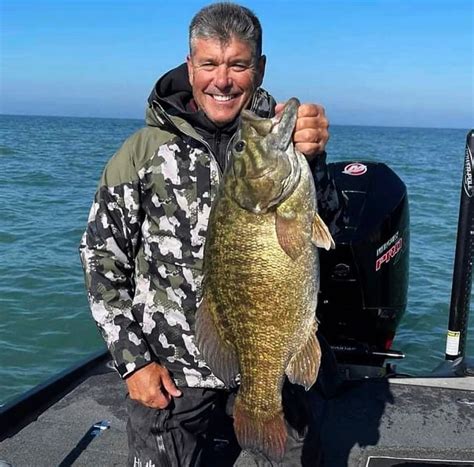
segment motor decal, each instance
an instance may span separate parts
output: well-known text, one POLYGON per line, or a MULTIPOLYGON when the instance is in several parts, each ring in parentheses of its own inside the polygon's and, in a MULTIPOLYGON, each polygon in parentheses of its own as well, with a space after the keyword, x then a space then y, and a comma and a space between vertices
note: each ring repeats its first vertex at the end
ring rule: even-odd
POLYGON ((376 261, 376 265, 375 267, 376 271, 380 270, 383 264, 390 262, 390 260, 396 256, 401 250, 403 245, 403 238, 400 238, 393 246, 379 257, 376 261))
POLYGON ((368 169, 366 165, 361 163, 351 163, 347 165, 346 165, 342 173, 353 176, 358 176, 362 175, 366 173, 368 169))
POLYGON ((465 158, 465 166, 464 175, 465 173, 463 187, 466 194, 470 199, 473 195, 473 168, 474 162, 472 153, 469 147, 466 147, 465 158))
POLYGON ((397 231, 391 238, 377 249, 376 256, 380 256, 383 253, 396 242, 399 238, 399 231, 397 231))

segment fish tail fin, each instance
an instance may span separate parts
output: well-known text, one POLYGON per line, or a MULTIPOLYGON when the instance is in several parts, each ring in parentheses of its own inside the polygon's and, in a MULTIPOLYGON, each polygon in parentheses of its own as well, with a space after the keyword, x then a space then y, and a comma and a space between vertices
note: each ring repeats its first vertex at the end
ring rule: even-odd
POLYGON ((281 461, 284 455, 287 437, 287 431, 283 415, 283 411, 279 411, 269 418, 262 420, 255 417, 248 413, 243 406, 238 395, 234 407, 234 428, 236 436, 240 446, 244 450, 258 451, 270 459, 276 462, 281 461))

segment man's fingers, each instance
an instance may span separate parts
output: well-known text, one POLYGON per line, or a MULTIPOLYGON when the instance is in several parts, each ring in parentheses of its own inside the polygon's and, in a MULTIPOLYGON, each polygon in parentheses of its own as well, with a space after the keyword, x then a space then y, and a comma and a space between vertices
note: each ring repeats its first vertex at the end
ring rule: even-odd
POLYGON ((170 376, 168 372, 162 377, 161 381, 163 389, 166 393, 173 397, 179 397, 183 394, 182 393, 176 386, 174 382, 170 376))
POLYGON ((317 104, 302 104, 298 109, 298 119, 308 117, 312 117, 325 118, 325 111, 323 107, 317 104))
POLYGON ((171 400, 171 396, 164 394, 160 387, 151 388, 145 392, 140 391, 138 392, 134 391, 130 391, 129 395, 131 399, 135 400, 148 407, 162 409, 167 407, 171 400))
POLYGON ((296 122, 295 131, 297 131, 308 128, 309 129, 314 129, 323 130, 327 131, 329 127, 329 120, 323 115, 318 116, 304 117, 299 117, 296 122))
MULTIPOLYGON (((301 104, 298 109, 297 119, 293 136, 293 140, 296 149, 302 153, 309 159, 323 152, 329 139, 329 123, 323 107, 317 104, 301 104)), ((275 106, 275 112, 277 119, 285 107, 285 103, 280 103, 275 106)))
POLYGON ((322 143, 326 143, 329 137, 328 131, 324 129, 307 128, 295 131, 294 136, 294 144, 303 143, 314 143, 318 144, 322 143))
POLYGON ((154 388, 156 389, 147 394, 145 398, 141 399, 136 399, 144 405, 151 408, 161 409, 165 409, 171 403, 172 397, 168 392, 159 388, 154 388))
POLYGON ((309 159, 311 160, 314 156, 323 152, 329 139, 329 135, 328 130, 309 128, 295 132, 294 137, 295 148, 309 159))
POLYGON ((277 103, 275 107, 275 115, 276 115, 280 114, 283 110, 285 106, 285 103, 277 103))
POLYGON ((129 393, 131 399, 136 400, 146 406, 159 409, 163 409, 167 407, 171 401, 173 397, 179 397, 182 393, 176 387, 167 369, 156 363, 151 363, 138 370, 127 378, 126 382, 129 393))
POLYGON ((329 132, 325 129, 321 129, 308 128, 294 132, 294 138, 295 148, 300 152, 307 156, 311 159, 315 155, 323 152, 329 139, 329 132))
POLYGON ((167 392, 162 390, 161 388, 157 388, 156 394, 154 398, 150 401, 152 403, 148 405, 154 408, 162 409, 166 408, 169 404, 171 402, 172 398, 167 392))
POLYGON ((152 405, 146 404, 150 406, 156 408, 163 409, 167 407, 171 401, 173 397, 178 397, 182 395, 182 393, 176 386, 174 382, 166 368, 162 368, 160 378, 155 389, 153 392, 153 396, 150 401, 152 405))
POLYGON ((299 143, 295 145, 295 148, 306 157, 309 161, 313 159, 316 155, 321 153, 324 149, 322 148, 324 147, 319 144, 313 143, 299 143))

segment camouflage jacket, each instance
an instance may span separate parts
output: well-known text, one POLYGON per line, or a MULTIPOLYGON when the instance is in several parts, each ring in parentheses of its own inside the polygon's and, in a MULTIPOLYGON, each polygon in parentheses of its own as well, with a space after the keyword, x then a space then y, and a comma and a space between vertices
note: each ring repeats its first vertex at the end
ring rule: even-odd
MULTIPOLYGON (((147 126, 132 135, 106 165, 89 216, 87 228, 81 240, 80 251, 92 314, 114 359, 117 370, 123 378, 152 361, 159 362, 170 370, 178 386, 223 388, 223 383, 213 375, 199 354, 194 342, 195 314, 201 291, 203 251, 210 208, 220 179, 220 169, 208 145, 189 123, 178 116, 170 116, 158 102, 154 101, 147 111, 147 126)), ((264 117, 273 111, 274 101, 265 91, 258 89, 250 108, 264 117)))

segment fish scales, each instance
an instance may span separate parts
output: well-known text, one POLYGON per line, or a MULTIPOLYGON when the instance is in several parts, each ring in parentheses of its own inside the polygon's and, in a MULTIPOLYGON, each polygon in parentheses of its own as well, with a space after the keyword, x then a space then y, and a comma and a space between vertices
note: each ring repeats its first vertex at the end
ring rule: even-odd
POLYGON ((317 325, 315 315, 319 277, 317 251, 313 226, 317 210, 313 178, 306 160, 294 151, 291 139, 298 103, 291 99, 284 111, 279 126, 275 121, 259 119, 244 113, 236 144, 210 215, 204 262, 203 300, 196 317, 196 336, 198 348, 214 373, 230 386, 234 384, 236 374, 240 372, 240 386, 234 408, 234 424, 237 438, 242 447, 260 451, 275 460, 284 455, 286 437, 281 394, 285 374, 308 389, 316 380, 321 353, 315 335, 317 325))

